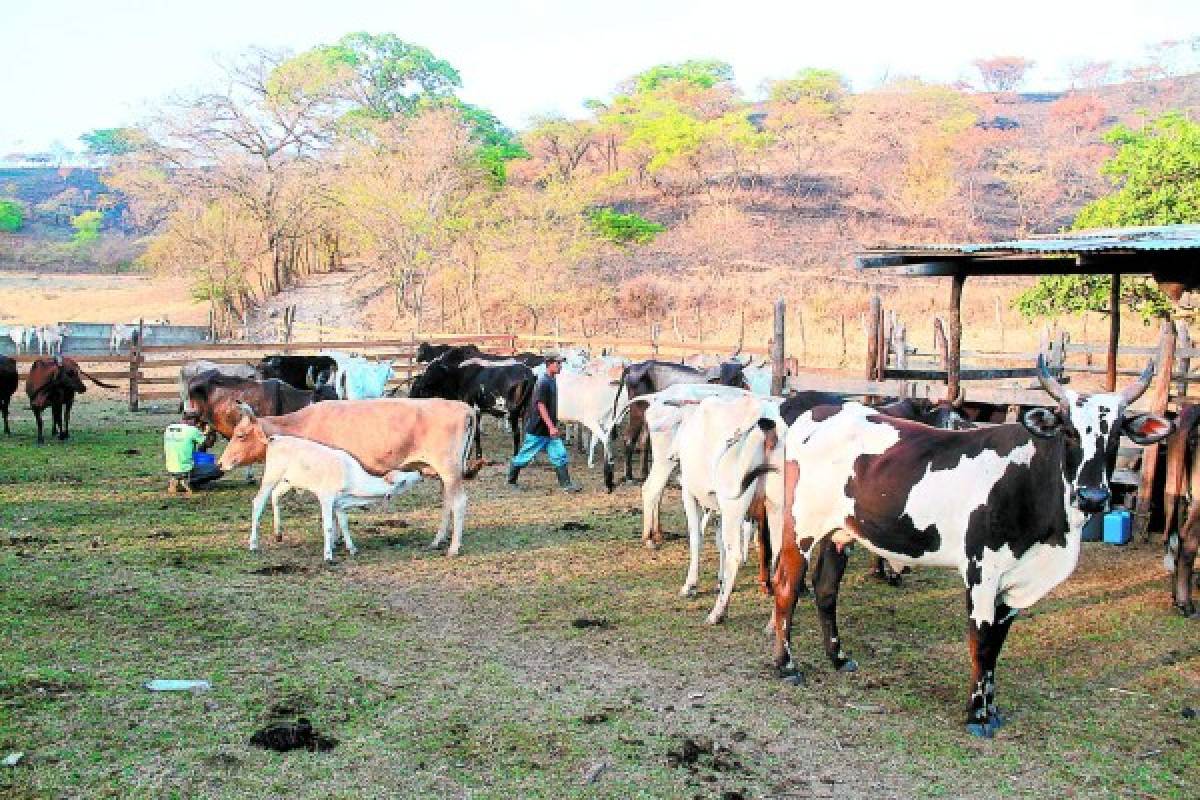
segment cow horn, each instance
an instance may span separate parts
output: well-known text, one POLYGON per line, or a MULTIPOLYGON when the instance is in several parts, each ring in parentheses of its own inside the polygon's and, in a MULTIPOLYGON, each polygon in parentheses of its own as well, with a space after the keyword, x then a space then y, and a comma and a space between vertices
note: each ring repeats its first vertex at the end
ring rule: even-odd
POLYGON ((1150 360, 1139 378, 1137 383, 1124 389, 1120 393, 1121 400, 1125 406, 1131 405, 1135 401, 1148 389, 1155 370, 1154 360, 1150 360))
POLYGON ((315 387, 314 371, 314 367, 310 365, 307 370, 305 379, 307 388, 311 389, 315 387))
POLYGON ((237 404, 243 416, 249 418, 252 422, 257 418, 252 408, 246 402, 240 402, 237 404))
POLYGON ((1046 366, 1044 356, 1039 354, 1037 363, 1038 371, 1038 379, 1043 389, 1062 406, 1068 405, 1068 401, 1065 394, 1065 390, 1058 380, 1051 375, 1046 366))

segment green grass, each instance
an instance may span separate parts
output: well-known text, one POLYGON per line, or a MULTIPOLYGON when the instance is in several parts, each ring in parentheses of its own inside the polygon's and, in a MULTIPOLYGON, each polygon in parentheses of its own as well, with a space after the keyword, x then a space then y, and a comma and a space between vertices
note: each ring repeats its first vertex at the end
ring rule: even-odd
MULTIPOLYGON (((323 566, 315 502, 296 493, 286 504, 284 543, 264 532, 262 553, 245 550, 252 487, 232 478, 190 500, 165 496, 159 437, 168 415, 125 412, 90 395, 82 399, 71 442, 34 447, 27 412, 15 414, 16 436, 0 440, 0 750, 27 754, 20 766, 0 771, 0 795, 39 797, 718 797, 731 790, 751 796, 1190 796, 1200 722, 1182 719, 1181 708, 1200 706, 1200 650, 1195 623, 1173 617, 1155 549, 1087 546, 1077 575, 1016 624, 1000 663, 999 692, 1012 721, 993 741, 972 740, 961 728, 968 672, 960 582, 949 572, 918 571, 898 591, 867 578, 861 553, 852 559, 841 601, 843 640, 862 668, 853 676, 828 671, 810 602, 798 607, 794 642, 809 685, 786 687, 770 673, 765 601, 745 568, 726 625, 711 629, 702 622, 713 601, 715 561, 709 546, 696 599, 678 596, 686 565, 686 542, 673 539, 658 553, 641 548, 638 487, 603 494, 598 473, 574 468, 590 491, 570 498, 555 491, 549 470, 528 469, 521 493, 505 489, 500 468, 490 469, 473 484, 462 557, 452 560, 427 549, 438 515, 437 483, 425 482, 388 512, 359 513, 351 520, 360 554, 323 566), (301 713, 340 744, 332 752, 278 754, 249 746, 249 737, 267 723, 301 713), (152 695, 141 684, 155 678, 207 678, 214 688, 203 694, 152 695), (667 761, 685 737, 713 740, 719 750, 688 768, 667 761), (607 627, 573 627, 577 618, 605 619, 607 627), (608 766, 590 786, 583 776, 601 761, 608 766)), ((670 531, 682 529, 676 493, 670 494, 664 517, 670 531)), ((494 458, 504 454, 504 438, 492 435, 485 445, 494 458)))

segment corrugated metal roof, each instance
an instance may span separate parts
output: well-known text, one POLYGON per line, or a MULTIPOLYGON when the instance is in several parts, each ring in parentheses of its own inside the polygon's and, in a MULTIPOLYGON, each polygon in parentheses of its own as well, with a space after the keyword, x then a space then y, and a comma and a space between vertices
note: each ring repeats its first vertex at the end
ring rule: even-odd
POLYGON ((1185 250, 1200 249, 1200 225, 1183 225, 1153 226, 1083 230, 1067 234, 1037 236, 1026 239, 979 243, 945 243, 893 246, 870 248, 866 253, 877 254, 887 252, 910 254, 923 252, 960 253, 965 255, 1012 254, 1026 253, 1035 254, 1071 254, 1106 251, 1185 250))

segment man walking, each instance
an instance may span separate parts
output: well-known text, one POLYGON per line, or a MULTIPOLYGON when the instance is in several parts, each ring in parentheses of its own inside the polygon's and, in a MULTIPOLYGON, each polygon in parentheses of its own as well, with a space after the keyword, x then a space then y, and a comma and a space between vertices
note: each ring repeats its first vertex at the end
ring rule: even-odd
POLYGON ((568 472, 568 455, 562 441, 562 435, 558 425, 556 376, 561 372, 562 358, 557 350, 546 352, 545 375, 538 380, 535 386, 526 418, 524 440, 519 452, 510 462, 507 477, 508 485, 516 486, 520 470, 529 464, 539 451, 544 450, 557 475, 560 487, 567 492, 580 492, 582 487, 572 482, 568 472))

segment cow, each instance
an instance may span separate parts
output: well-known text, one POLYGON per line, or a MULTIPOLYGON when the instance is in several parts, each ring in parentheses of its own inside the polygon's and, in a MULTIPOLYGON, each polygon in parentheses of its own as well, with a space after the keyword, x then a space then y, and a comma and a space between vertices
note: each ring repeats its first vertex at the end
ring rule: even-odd
POLYGON ((11 432, 9 425, 9 409, 11 398, 18 387, 18 372, 15 360, 7 356, 0 355, 0 413, 3 417, 4 433, 9 436, 11 432))
POLYGON ((453 526, 447 556, 459 554, 467 502, 464 480, 473 478, 483 465, 482 459, 469 462, 469 448, 475 437, 476 415, 472 408, 458 401, 436 399, 414 400, 394 398, 317 403, 293 413, 279 416, 260 417, 245 408, 218 463, 223 470, 264 461, 269 437, 280 434, 304 438, 347 452, 371 475, 382 476, 394 470, 407 471, 418 470, 425 475, 436 475, 443 483, 443 507, 439 530, 430 547, 441 547, 453 526))
POLYGON ((340 399, 369 399, 383 396, 388 382, 392 378, 393 361, 389 360, 374 362, 361 357, 338 354, 333 356, 338 363, 333 380, 333 385, 337 394, 340 399))
POLYGON ((1187 618, 1200 618, 1192 594, 1192 588, 1195 560, 1200 544, 1200 464, 1196 463, 1197 437, 1200 431, 1200 405, 1185 404, 1180 409, 1176 419, 1176 429, 1167 442, 1167 466, 1164 492, 1165 532, 1167 551, 1164 560, 1164 567, 1174 575, 1173 602, 1175 609, 1187 618))
POLYGON ((136 324, 115 324, 111 326, 109 345, 110 353, 117 353, 122 347, 133 343, 138 335, 139 326, 136 324))
POLYGON ((83 376, 102 388, 114 389, 118 387, 101 382, 80 368, 74 358, 59 356, 51 358, 39 358, 31 364, 26 380, 26 392, 37 423, 37 444, 44 444, 42 412, 49 406, 52 410, 52 436, 65 441, 69 436, 70 416, 75 394, 86 392, 86 386, 82 381, 83 376))
MULTIPOLYGON (((258 526, 268 498, 272 506, 275 541, 282 541, 279 506, 279 499, 293 488, 306 489, 317 496, 321 509, 325 562, 333 562, 333 550, 339 531, 347 551, 352 555, 358 552, 350 536, 346 509, 370 505, 408 490, 420 480, 420 473, 413 471, 390 471, 380 478, 367 473, 358 461, 342 450, 294 436, 276 435, 268 438, 261 486, 253 501, 249 550, 259 550, 258 526)), ((254 413, 247 407, 244 411, 254 413)))
MULTIPOLYGON (((742 364, 734 362, 716 368, 716 372, 712 374, 700 369, 670 362, 650 360, 628 365, 622 372, 621 385, 614 399, 613 418, 617 419, 621 388, 630 399, 657 392, 676 384, 693 384, 716 383, 721 385, 745 387, 741 377, 742 364)), ((637 404, 631 408, 625 438, 625 481, 633 481, 633 459, 634 451, 640 442, 643 448, 642 471, 643 481, 648 479, 650 453, 645 441, 646 437, 642 417, 643 405, 637 404)))
MULTIPOLYGON (((512 431, 514 456, 519 450, 521 439, 521 421, 526 412, 535 382, 532 371, 525 365, 512 360, 496 365, 492 362, 472 359, 457 363, 447 363, 445 353, 429 363, 425 372, 415 377, 410 390, 410 398, 438 398, 459 400, 475 408, 477 412, 507 418, 512 431)), ((477 458, 482 458, 481 433, 477 425, 475 446, 477 458)))
POLYGON ((34 328, 26 326, 11 326, 8 331, 8 336, 13 343, 15 354, 19 355, 29 350, 32 338, 34 334, 34 328))
POLYGON ((463 360, 467 358, 483 356, 482 352, 474 344, 458 345, 451 345, 447 344, 437 345, 427 342, 421 342, 417 350, 415 360, 420 363, 427 363, 452 350, 460 351, 463 355, 459 360, 463 360))
POLYGON ((725 616, 733 587, 744 554, 741 531, 756 499, 765 505, 768 528, 779 530, 782 512, 782 449, 779 436, 784 426, 777 403, 749 394, 730 397, 708 397, 684 414, 676 436, 683 505, 688 524, 690 548, 689 570, 681 593, 686 596, 694 592, 697 584, 704 523, 701 511, 720 513, 720 527, 717 540, 720 555, 720 591, 706 622, 717 625, 725 616))
POLYGON ((558 419, 563 422, 574 422, 588 429, 592 434, 591 452, 587 463, 592 466, 595 447, 598 442, 603 446, 605 459, 604 464, 605 485, 611 491, 614 485, 613 468, 614 461, 611 449, 610 435, 612 424, 612 401, 619 387, 619 379, 614 379, 611 374, 594 374, 564 368, 556 379, 558 391, 558 419))
POLYGON ((297 389, 314 389, 318 383, 329 380, 333 375, 337 366, 335 359, 329 355, 311 356, 273 355, 263 357, 257 366, 263 378, 280 380, 297 389))
POLYGON ((262 376, 257 367, 251 364, 223 364, 206 360, 196 360, 187 363, 180 368, 179 386, 180 394, 179 410, 183 411, 189 404, 188 395, 188 385, 192 379, 204 372, 214 371, 226 376, 258 381, 262 376))
POLYGON ((64 340, 67 334, 67 326, 59 323, 38 327, 36 333, 39 345, 39 354, 52 355, 61 355, 64 340))
POLYGON ((775 666, 793 681, 803 681, 794 664, 790 643, 791 621, 797 594, 797 580, 808 560, 815 559, 814 592, 827 657, 838 671, 856 670, 840 642, 836 616, 838 589, 847 560, 846 545, 858 542, 894 563, 957 568, 965 583, 972 671, 966 725, 970 734, 990 738, 1004 721, 995 705, 995 668, 1004 640, 1015 617, 1068 577, 1077 565, 1083 525, 1090 514, 1101 513, 1109 500, 1108 473, 1122 433, 1141 444, 1156 442, 1171 433, 1173 423, 1158 415, 1125 416, 1125 409, 1148 388, 1154 367, 1151 362, 1137 383, 1121 392, 1087 395, 1062 387, 1038 357, 1038 378, 1058 407, 1028 409, 1017 423, 972 430, 947 431, 888 416, 857 402, 805 412, 788 430, 785 441, 783 527, 778 562, 770 582, 774 598, 775 666))
POLYGON ((242 415, 239 404, 245 403, 259 415, 276 416, 292 412, 321 401, 337 399, 332 387, 324 383, 311 390, 298 389, 278 379, 255 380, 224 375, 215 371, 208 371, 198 375, 188 383, 188 403, 200 415, 200 419, 228 440, 242 415))

